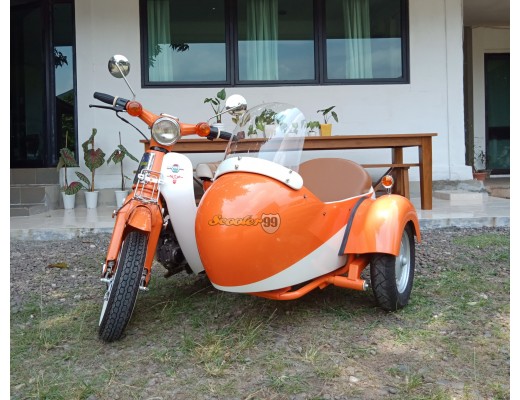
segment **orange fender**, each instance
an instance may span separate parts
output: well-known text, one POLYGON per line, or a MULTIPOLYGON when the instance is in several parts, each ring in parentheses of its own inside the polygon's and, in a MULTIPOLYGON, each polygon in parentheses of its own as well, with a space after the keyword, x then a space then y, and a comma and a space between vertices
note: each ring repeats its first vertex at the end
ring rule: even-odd
POLYGON ((150 232, 152 228, 152 214, 149 208, 145 206, 138 206, 133 209, 130 214, 127 221, 127 225, 131 226, 138 230, 145 232, 150 232))
POLYGON ((401 238, 406 225, 410 222, 413 224, 414 232, 419 242, 421 241, 419 223, 416 211, 412 203, 405 197, 398 195, 384 195, 376 199, 367 199, 361 202, 353 213, 349 222, 340 254, 356 254, 379 253, 391 254, 395 256, 399 254, 401 238))
POLYGON ((105 264, 105 269, 110 261, 116 261, 121 248, 122 242, 125 232, 131 229, 136 229, 148 234, 148 244, 146 257, 144 266, 147 271, 146 284, 148 284, 151 274, 151 269, 156 249, 157 243, 162 227, 162 216, 161 211, 162 207, 161 203, 157 204, 143 204, 136 200, 133 200, 124 206, 118 211, 113 233, 107 252, 105 264))

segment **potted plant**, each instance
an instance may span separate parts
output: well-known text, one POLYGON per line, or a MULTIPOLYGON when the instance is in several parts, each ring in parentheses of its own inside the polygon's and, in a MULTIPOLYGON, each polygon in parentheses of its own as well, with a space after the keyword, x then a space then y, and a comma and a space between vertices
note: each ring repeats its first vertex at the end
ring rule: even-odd
POLYGON ((223 112, 225 108, 225 104, 224 102, 226 98, 226 94, 225 89, 223 89, 218 92, 217 91, 216 97, 212 97, 204 99, 204 104, 209 103, 215 115, 216 120, 216 124, 222 124, 222 117, 221 113, 223 112))
POLYGON ((310 121, 306 123, 307 131, 308 136, 317 136, 319 135, 320 123, 319 121, 310 121))
POLYGON ((104 164, 105 160, 105 153, 99 148, 95 149, 94 137, 97 133, 97 129, 93 127, 91 136, 82 145, 84 156, 85 165, 91 172, 91 179, 87 178, 84 174, 78 171, 76 174, 80 179, 83 182, 88 186, 84 187, 87 191, 85 192, 87 208, 97 208, 98 192, 95 188, 95 170, 104 164))
POLYGON ((130 178, 124 175, 123 160, 127 157, 137 162, 140 162, 121 144, 121 134, 119 131, 119 144, 118 146, 107 159, 107 165, 109 165, 111 161, 115 164, 120 164, 121 182, 120 190, 115 190, 116 201, 116 205, 119 209, 122 205, 124 200, 128 194, 128 191, 125 187, 125 180, 129 180, 130 178))
POLYGON ((490 171, 486 169, 486 161, 487 161, 485 152, 481 148, 476 147, 475 149, 473 163, 473 176, 475 180, 483 181, 490 176, 490 171))
POLYGON ((336 107, 335 106, 331 106, 325 109, 317 110, 317 113, 321 113, 323 117, 324 123, 320 125, 320 129, 322 137, 323 136, 331 136, 332 124, 328 122, 331 116, 336 122, 338 122, 338 118, 337 113, 332 110, 336 107))
POLYGON ((271 109, 267 108, 262 111, 260 115, 255 118, 255 126, 257 130, 264 131, 265 137, 269 138, 273 136, 275 132, 276 112, 271 109))
POLYGON ((62 197, 65 209, 73 209, 75 206, 75 199, 76 195, 83 186, 80 182, 74 181, 69 184, 68 177, 68 167, 78 167, 75 157, 74 152, 67 147, 68 132, 67 130, 65 137, 65 147, 59 150, 60 154, 59 160, 57 166, 57 171, 63 169, 63 181, 64 183, 61 188, 62 197))

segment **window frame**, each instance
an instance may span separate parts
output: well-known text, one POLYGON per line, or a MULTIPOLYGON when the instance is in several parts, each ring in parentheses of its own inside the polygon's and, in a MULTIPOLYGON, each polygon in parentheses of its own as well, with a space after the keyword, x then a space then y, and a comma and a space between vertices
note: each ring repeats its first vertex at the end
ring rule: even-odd
POLYGON ((409 0, 401 0, 401 58, 403 74, 401 78, 342 79, 329 79, 326 74, 327 63, 326 44, 326 38, 324 34, 325 0, 313 0, 314 22, 314 61, 315 75, 313 80, 278 80, 274 81, 240 80, 238 75, 237 0, 224 0, 225 6, 225 34, 227 51, 225 57, 227 65, 226 74, 226 79, 221 81, 151 82, 148 77, 148 62, 147 58, 148 46, 147 0, 139 0, 139 14, 141 53, 141 88, 222 87, 256 87, 301 86, 355 85, 410 84, 409 30, 409 0))

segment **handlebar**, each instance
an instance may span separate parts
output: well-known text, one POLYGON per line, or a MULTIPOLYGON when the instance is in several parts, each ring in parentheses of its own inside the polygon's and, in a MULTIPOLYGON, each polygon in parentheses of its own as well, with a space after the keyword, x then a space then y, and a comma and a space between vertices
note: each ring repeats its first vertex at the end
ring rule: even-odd
POLYGON ((97 92, 95 92, 93 96, 95 98, 100 101, 113 106, 113 107, 117 107, 117 106, 125 108, 129 100, 119 97, 115 97, 111 95, 103 93, 97 92))
POLYGON ((233 134, 225 131, 221 131, 219 127, 211 126, 209 135, 207 137, 208 140, 212 140, 218 138, 222 139, 227 140, 231 139, 233 136, 233 134))
MULTIPOLYGON (((98 100, 109 105, 110 106, 93 105, 89 105, 89 107, 108 109, 118 112, 125 111, 131 116, 138 117, 151 128, 153 124, 160 116, 152 113, 142 108, 141 104, 135 101, 131 101, 127 99, 99 92, 95 92, 93 97, 98 100)), ((221 130, 217 127, 209 127, 207 123, 189 124, 180 123, 181 127, 181 135, 184 136, 192 134, 196 134, 211 140, 218 138, 225 140, 228 140, 236 136, 231 133, 221 130)), ((146 138, 146 136, 136 127, 118 114, 118 117, 135 128, 146 138)))

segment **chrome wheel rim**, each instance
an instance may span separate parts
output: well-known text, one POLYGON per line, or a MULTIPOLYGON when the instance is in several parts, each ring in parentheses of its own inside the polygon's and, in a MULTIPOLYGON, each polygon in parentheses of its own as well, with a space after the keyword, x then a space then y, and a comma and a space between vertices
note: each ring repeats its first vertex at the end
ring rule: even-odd
POLYGON ((396 259, 395 267, 396 273, 396 283, 397 289, 399 293, 403 293, 406 289, 409 279, 411 266, 410 255, 410 245, 408 235, 406 231, 404 231, 401 239, 400 248, 400 252, 396 259))

